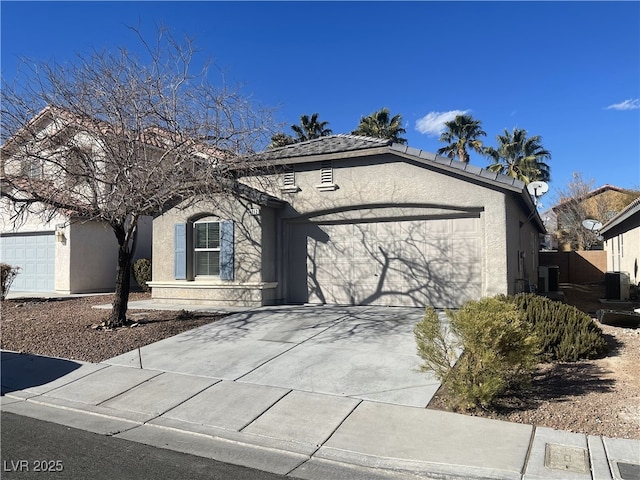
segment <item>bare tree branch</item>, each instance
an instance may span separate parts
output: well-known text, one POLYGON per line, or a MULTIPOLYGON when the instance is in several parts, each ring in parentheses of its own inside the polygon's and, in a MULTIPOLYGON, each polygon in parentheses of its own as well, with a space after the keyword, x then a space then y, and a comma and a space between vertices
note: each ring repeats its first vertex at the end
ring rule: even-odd
POLYGON ((196 51, 190 38, 180 43, 165 29, 160 28, 155 43, 148 42, 139 34, 144 54, 135 55, 124 48, 111 51, 94 51, 69 63, 26 63, 23 76, 11 85, 3 79, 1 114, 1 151, 2 199, 12 207, 12 219, 17 222, 31 214, 52 219, 55 215, 107 222, 113 229, 120 247, 117 282, 112 322, 116 324, 125 321, 129 273, 138 219, 144 216, 156 216, 177 204, 215 193, 237 195, 237 178, 263 166, 251 159, 251 154, 268 143, 271 132, 270 111, 257 108, 237 90, 224 83, 213 85, 208 75, 208 62, 196 69, 196 51))

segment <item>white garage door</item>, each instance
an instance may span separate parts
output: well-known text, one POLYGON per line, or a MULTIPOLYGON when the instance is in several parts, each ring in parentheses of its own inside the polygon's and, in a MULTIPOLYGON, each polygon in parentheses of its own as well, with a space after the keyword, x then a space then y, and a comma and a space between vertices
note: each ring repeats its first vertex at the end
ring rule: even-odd
POLYGON ((54 290, 55 260, 55 241, 53 233, 24 234, 1 236, 1 259, 3 263, 7 263, 11 265, 20 267, 19 273, 15 278, 11 287, 11 291, 50 292, 54 290))
POLYGON ((307 291, 303 292, 295 284, 291 290, 293 300, 334 304, 415 306, 456 307, 468 299, 479 298, 482 290, 481 265, 482 247, 479 218, 445 219, 326 225, 300 226, 293 238, 300 242, 306 237, 307 291))

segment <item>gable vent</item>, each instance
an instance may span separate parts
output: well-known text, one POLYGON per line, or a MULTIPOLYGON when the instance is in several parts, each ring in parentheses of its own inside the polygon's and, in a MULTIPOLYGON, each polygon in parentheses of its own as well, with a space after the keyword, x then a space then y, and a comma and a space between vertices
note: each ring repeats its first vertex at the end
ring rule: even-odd
POLYGON ((324 161, 321 165, 321 184, 333 184, 333 170, 331 161, 324 161))

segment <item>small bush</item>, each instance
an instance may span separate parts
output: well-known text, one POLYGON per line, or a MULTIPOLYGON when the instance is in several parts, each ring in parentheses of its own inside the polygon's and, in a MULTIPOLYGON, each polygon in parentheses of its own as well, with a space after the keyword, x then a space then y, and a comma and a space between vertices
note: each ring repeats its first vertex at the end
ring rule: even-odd
POLYGON ((601 357, 608 351, 608 345, 599 326, 592 319, 589 315, 572 306, 543 297, 532 294, 519 294, 511 297, 500 296, 501 299, 515 305, 525 313, 527 319, 534 327, 537 335, 540 339, 543 358, 548 361, 571 362, 583 359, 589 359, 601 357))
POLYGON ((0 265, 0 300, 5 300, 6 296, 9 291, 15 276, 19 273, 20 267, 14 267, 8 264, 2 263, 0 265))
POLYGON ((177 321, 178 320, 190 320, 194 318, 195 318, 195 314, 193 312, 183 309, 181 309, 176 316, 177 321))
POLYGON ((428 309, 423 320, 419 322, 414 331, 418 347, 418 354, 424 361, 423 370, 432 370, 451 394, 450 403, 453 409, 488 408, 498 396, 510 388, 517 388, 527 383, 537 362, 538 340, 530 323, 526 321, 523 312, 513 305, 497 298, 489 298, 478 301, 467 302, 459 311, 446 310, 450 325, 450 331, 441 325, 433 308, 428 309), (454 366, 455 353, 461 350, 465 351, 454 366))
POLYGON ((134 277, 137 283, 145 292, 149 292, 152 289, 146 284, 152 280, 152 263, 150 259, 146 258, 141 258, 134 262, 132 269, 134 277))

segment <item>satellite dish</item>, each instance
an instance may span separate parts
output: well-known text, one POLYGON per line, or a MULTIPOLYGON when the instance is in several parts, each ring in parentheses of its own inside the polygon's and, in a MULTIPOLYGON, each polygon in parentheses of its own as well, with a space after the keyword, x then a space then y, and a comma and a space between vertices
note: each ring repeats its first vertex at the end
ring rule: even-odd
POLYGON ((540 181, 532 181, 527 186, 528 191, 531 195, 535 197, 539 197, 548 191, 549 187, 547 183, 540 181))
POLYGON ((596 220, 592 219, 587 219, 582 222, 582 226, 591 231, 598 231, 603 227, 602 223, 596 220))
POLYGON ((540 181, 534 181, 527 184, 527 189, 529 193, 533 198, 534 203, 538 208, 538 198, 548 191, 549 188, 547 183, 540 181))

